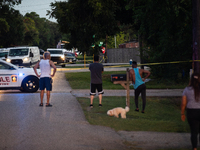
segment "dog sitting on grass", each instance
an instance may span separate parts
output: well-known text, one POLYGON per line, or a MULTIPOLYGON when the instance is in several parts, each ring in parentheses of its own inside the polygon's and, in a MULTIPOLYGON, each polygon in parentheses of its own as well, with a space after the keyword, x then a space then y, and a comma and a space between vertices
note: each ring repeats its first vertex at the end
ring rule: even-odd
POLYGON ((119 113, 121 116, 121 118, 126 118, 126 113, 129 112, 129 107, 127 106, 126 105, 125 109, 121 107, 114 108, 110 110, 107 111, 107 115, 111 116, 115 116, 115 117, 119 118, 119 113))

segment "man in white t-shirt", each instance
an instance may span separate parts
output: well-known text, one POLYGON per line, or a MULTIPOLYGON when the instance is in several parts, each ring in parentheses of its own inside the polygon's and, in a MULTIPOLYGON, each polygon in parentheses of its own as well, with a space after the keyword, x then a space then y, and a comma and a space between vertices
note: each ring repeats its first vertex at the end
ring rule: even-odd
POLYGON ((44 52, 43 57, 43 59, 38 62, 34 67, 35 74, 40 78, 39 85, 41 91, 40 96, 41 102, 39 106, 43 106, 43 103, 44 91, 46 87, 47 99, 46 107, 52 107, 52 106, 49 101, 50 101, 50 91, 52 91, 52 76, 53 78, 56 72, 56 67, 53 62, 53 61, 50 60, 51 56, 50 58, 50 52, 46 51, 48 52, 44 52), (37 72, 37 68, 40 67, 41 72, 40 76, 37 72), (51 67, 53 67, 53 74, 51 74, 51 67))

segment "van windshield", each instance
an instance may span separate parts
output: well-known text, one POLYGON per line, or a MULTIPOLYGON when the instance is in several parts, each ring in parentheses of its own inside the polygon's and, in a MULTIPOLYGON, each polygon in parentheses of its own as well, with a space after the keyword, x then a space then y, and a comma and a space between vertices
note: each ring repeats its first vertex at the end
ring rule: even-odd
POLYGON ((9 54, 9 56, 21 56, 28 55, 28 53, 29 49, 10 49, 9 54))
POLYGON ((63 54, 62 50, 47 50, 51 53, 49 54, 63 54))
POLYGON ((8 54, 8 52, 0 52, 0 58, 2 57, 6 57, 4 56, 8 54))

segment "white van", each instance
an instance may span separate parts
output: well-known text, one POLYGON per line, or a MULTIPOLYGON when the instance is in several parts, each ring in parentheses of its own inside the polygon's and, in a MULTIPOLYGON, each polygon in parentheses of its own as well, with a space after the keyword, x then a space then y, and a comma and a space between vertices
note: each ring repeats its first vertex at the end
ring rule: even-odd
POLYGON ((65 49, 49 48, 46 50, 49 51, 51 56, 51 60, 55 63, 58 64, 62 64, 67 62, 67 59, 65 53, 67 50, 65 49))
POLYGON ((28 47, 13 47, 9 48, 9 51, 6 61, 13 64, 21 66, 30 66, 37 63, 40 59, 40 53, 39 48, 35 46, 31 47, 27 46, 28 47))

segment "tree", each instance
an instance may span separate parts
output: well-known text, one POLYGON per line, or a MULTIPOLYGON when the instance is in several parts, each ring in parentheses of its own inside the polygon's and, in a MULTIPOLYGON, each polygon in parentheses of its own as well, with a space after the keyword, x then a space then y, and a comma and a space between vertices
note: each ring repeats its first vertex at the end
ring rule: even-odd
POLYGON ((32 19, 28 17, 24 17, 25 31, 24 43, 27 45, 30 45, 31 46, 35 44, 36 42, 38 46, 39 42, 39 34, 38 30, 35 25, 35 21, 32 19))
POLYGON ((24 37, 24 31, 23 16, 19 13, 20 12, 13 9, 14 8, 9 8, 6 14, 2 17, 6 18, 2 20, 4 20, 4 21, 8 26, 7 30, 1 30, 0 37, 0 44, 2 47, 6 47, 19 45, 22 44, 24 37))
POLYGON ((120 48, 119 47, 119 44, 125 43, 125 37, 126 35, 122 32, 120 32, 120 33, 116 35, 114 39, 114 36, 108 36, 107 48, 109 49, 110 48, 115 48, 115 43, 115 41, 116 39, 116 43, 117 47, 116 48, 120 48))
POLYGON ((0 0, 0 46, 3 47, 7 47, 15 45, 17 45, 22 42, 23 38, 24 27, 23 24, 23 18, 21 14, 17 11, 12 8, 14 5, 22 3, 21 2, 21 0, 11 0, 3 1, 5 0, 0 0))
POLYGON ((91 49, 91 45, 101 39, 105 39, 107 34, 108 35, 113 35, 119 30, 117 22, 115 19, 115 15, 114 13, 118 8, 115 2, 115 0, 84 0, 86 1, 80 0, 70 0, 67 2, 59 2, 51 3, 51 5, 52 11, 48 13, 51 17, 55 17, 56 18, 58 23, 59 23, 60 31, 66 34, 70 34, 69 45, 72 47, 78 48, 81 52, 85 52, 91 49), (93 38, 94 34, 96 36, 93 38))
MULTIPOLYGON (((32 38, 36 38, 32 40, 33 42, 32 44, 37 46, 42 49, 46 50, 48 48, 55 48, 59 40, 61 39, 62 35, 59 31, 58 24, 50 21, 44 18, 40 18, 38 14, 36 12, 26 13, 25 17, 27 17, 33 20, 35 25, 34 30, 38 32, 34 34, 38 34, 39 35, 32 38)), ((33 31, 29 33, 33 33, 33 31)))
MULTIPOLYGON (((192 56, 192 50, 191 46, 192 40, 192 34, 191 5, 191 0, 161 0, 163 1, 157 0, 139 0, 141 1, 130 0, 130 5, 128 6, 132 9, 134 13, 133 18, 134 16, 135 26, 137 28, 142 39, 149 49, 148 50, 151 63, 152 62, 164 62, 190 60, 192 56)), ((155 77, 163 77, 176 79, 178 72, 181 72, 184 68, 187 72, 190 66, 183 64, 176 65, 170 65, 151 66, 152 71, 155 77)))

